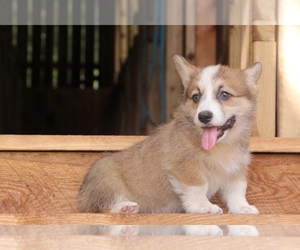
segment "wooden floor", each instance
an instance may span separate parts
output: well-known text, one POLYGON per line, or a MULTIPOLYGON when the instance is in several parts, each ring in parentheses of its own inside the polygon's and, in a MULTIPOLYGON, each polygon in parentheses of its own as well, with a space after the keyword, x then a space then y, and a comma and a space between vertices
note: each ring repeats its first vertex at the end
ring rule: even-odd
MULTIPOLYGON (((260 215, 239 215, 227 214, 227 209, 217 196, 212 200, 224 209, 224 214, 220 215, 170 214, 150 214, 124 215, 98 214, 79 214, 76 207, 76 199, 81 182, 90 165, 107 154, 103 152, 75 151, 76 152, 40 151, 13 151, 1 150, 0 155, 0 249, 15 249, 14 247, 29 249, 48 249, 56 245, 55 249, 82 249, 102 246, 109 249, 158 249, 162 247, 166 249, 177 249, 179 244, 185 244, 190 249, 199 248, 208 249, 214 243, 215 249, 229 247, 248 249, 299 249, 300 241, 300 153, 255 153, 249 171, 249 185, 247 194, 248 202, 258 207, 260 215), (219 225, 224 235, 228 235, 227 225, 254 225, 260 237, 222 237, 218 236, 210 237, 200 237, 176 235, 174 228, 169 231, 169 225, 177 225, 177 229, 183 225, 219 225), (118 231, 118 225, 136 225, 134 229, 139 231, 139 236, 132 237, 108 236, 113 229, 111 225, 115 225, 118 231), (141 233, 146 225, 148 233, 141 233), (162 225, 159 230, 155 227, 149 225, 162 225), (167 231, 163 237, 158 235, 167 231), (99 231, 99 225, 103 225, 99 231)), ((243 232, 243 227, 237 232, 243 232)))

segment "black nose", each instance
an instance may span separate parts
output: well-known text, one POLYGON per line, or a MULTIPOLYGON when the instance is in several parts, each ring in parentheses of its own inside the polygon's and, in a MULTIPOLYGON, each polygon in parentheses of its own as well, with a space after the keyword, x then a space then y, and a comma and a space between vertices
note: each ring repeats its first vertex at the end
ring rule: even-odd
POLYGON ((213 113, 210 111, 203 111, 199 113, 198 118, 201 122, 206 124, 206 123, 210 122, 213 117, 213 113))

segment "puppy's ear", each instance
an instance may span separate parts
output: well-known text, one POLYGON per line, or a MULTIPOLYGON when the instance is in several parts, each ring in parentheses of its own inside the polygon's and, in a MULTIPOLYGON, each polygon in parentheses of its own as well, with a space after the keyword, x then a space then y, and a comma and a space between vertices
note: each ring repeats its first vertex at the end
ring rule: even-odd
POLYGON ((242 71, 246 74, 247 78, 247 81, 248 85, 256 88, 257 86, 257 82, 260 76, 262 71, 262 67, 261 63, 257 62, 248 68, 242 71))
POLYGON ((194 66, 188 63, 182 56, 175 54, 173 56, 173 60, 176 70, 178 73, 182 81, 183 86, 186 87, 189 83, 191 79, 191 77, 197 70, 198 69, 194 66))

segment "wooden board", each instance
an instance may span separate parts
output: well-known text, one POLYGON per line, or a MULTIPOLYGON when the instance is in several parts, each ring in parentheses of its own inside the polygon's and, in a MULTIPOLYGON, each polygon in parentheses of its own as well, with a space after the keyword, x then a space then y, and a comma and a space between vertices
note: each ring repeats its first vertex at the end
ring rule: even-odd
POLYGON ((275 129, 276 125, 276 42, 255 41, 253 44, 253 62, 260 62, 263 67, 262 74, 258 82, 258 93, 257 122, 257 126, 258 132, 260 137, 275 137, 276 133, 275 129))
MULTIPOLYGON (((147 136, 86 136, 68 135, 69 136, 53 135, 0 135, 0 151, 113 151, 125 149, 147 138, 147 136)), ((300 138, 269 138, 251 137, 250 148, 253 153, 300 153, 300 138)))
MULTIPOLYGON (((1 224, 11 223, 16 224, 30 224, 49 223, 57 215, 56 224, 60 220, 62 224, 71 223, 92 223, 94 216, 89 219, 84 215, 77 214, 76 199, 81 183, 91 164, 105 155, 107 153, 98 153, 76 152, 71 153, 55 152, 0 152, 0 212, 2 220, 1 224), (21 214, 30 217, 17 217, 21 214)), ((212 220, 205 216, 179 215, 177 222, 173 215, 167 216, 164 222, 158 215, 130 217, 138 219, 136 223, 192 224, 197 223, 211 223, 222 222, 227 224, 231 217, 234 224, 244 223, 249 224, 262 223, 267 224, 276 222, 286 224, 300 223, 300 218, 291 216, 300 214, 300 154, 255 154, 249 170, 249 185, 247 195, 249 203, 257 206, 261 214, 256 217, 236 215, 238 217, 214 215, 212 220), (264 217, 267 215, 277 215, 273 217, 264 217)), ((122 217, 108 217, 101 222, 102 218, 96 223, 121 223, 125 224, 133 220, 122 217)), ((226 215, 227 209, 217 196, 212 200, 222 207, 226 215)))
POLYGON ((296 60, 300 55, 299 42, 300 44, 300 26, 296 25, 285 25, 283 26, 278 26, 278 33, 279 31, 278 40, 278 87, 277 96, 278 100, 277 111, 277 132, 279 137, 300 137, 300 114, 299 101, 300 87, 298 77, 299 71, 296 60))
POLYGON ((166 88, 166 121, 170 121, 172 118, 174 110, 177 106, 181 96, 182 92, 182 86, 181 81, 178 74, 175 69, 173 62, 171 59, 173 54, 183 55, 183 26, 181 25, 183 20, 183 10, 182 12, 183 4, 183 0, 173 1, 169 0, 166 2, 167 18, 167 23, 172 25, 167 25, 166 44, 166 88))

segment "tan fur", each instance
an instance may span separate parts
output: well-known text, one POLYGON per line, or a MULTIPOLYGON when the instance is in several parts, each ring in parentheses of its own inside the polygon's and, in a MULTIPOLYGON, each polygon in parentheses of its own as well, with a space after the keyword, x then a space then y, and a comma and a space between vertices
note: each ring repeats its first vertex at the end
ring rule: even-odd
POLYGON ((256 93, 255 86, 247 82, 257 80, 260 74, 259 66, 253 66, 255 70, 250 68, 245 71, 235 70, 222 66, 215 76, 214 91, 218 91, 222 85, 225 91, 234 93, 234 97, 226 101, 220 101, 224 113, 233 111, 236 115, 236 123, 224 139, 217 143, 213 149, 206 151, 201 146, 202 128, 194 124, 194 117, 198 106, 192 101, 192 96, 199 91, 197 84, 201 77, 201 70, 187 63, 182 57, 174 55, 174 64, 183 82, 184 88, 183 100, 178 107, 171 122, 158 128, 155 132, 144 141, 126 150, 112 154, 100 160, 91 167, 82 184, 78 198, 78 207, 81 212, 109 212, 117 204, 121 202, 134 202, 138 204, 141 213, 187 212, 222 212, 219 208, 207 200, 220 189, 231 212, 246 213, 257 213, 257 209, 249 205, 244 198, 247 169, 247 165, 250 161, 249 144, 249 139, 252 129, 252 122, 255 109, 256 93), (240 185, 241 189, 237 194, 233 193, 240 185), (235 183, 234 188, 229 182, 235 183), (202 195, 198 190, 204 190, 202 195))

